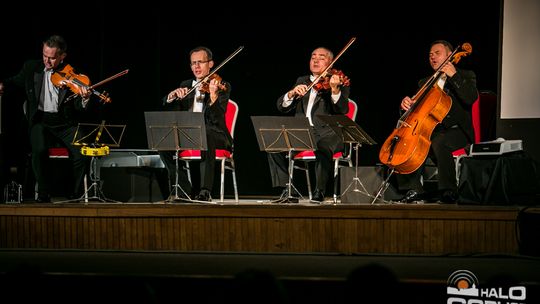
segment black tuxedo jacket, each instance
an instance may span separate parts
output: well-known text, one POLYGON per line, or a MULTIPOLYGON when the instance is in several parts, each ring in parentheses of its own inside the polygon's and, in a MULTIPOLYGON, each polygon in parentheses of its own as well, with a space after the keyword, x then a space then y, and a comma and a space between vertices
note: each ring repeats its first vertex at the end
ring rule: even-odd
MULTIPOLYGON (((332 100, 330 90, 322 91, 317 95, 313 106, 311 115, 313 124, 316 131, 319 135, 323 136, 329 132, 333 132, 333 130, 323 121, 316 116, 319 115, 345 115, 348 111, 348 103, 350 88, 346 86, 341 86, 341 96, 335 104, 332 100)), ((305 118, 309 100, 309 92, 302 97, 294 99, 290 106, 287 107, 283 107, 283 100, 285 95, 280 96, 277 102, 277 106, 279 111, 284 113, 288 113, 294 110, 294 116, 303 116, 305 118)), ((303 84, 310 85, 311 83, 309 75, 298 78, 295 85, 303 84)))
MULTIPOLYGON (((36 115, 40 101, 40 97, 43 83, 44 71, 45 66, 41 60, 32 60, 24 63, 23 67, 18 74, 4 81, 8 88, 12 83, 24 89, 26 98, 25 109, 25 113, 31 127, 37 120, 36 115)), ((79 96, 68 102, 65 101, 71 94, 68 88, 61 88, 59 91, 59 108, 58 110, 68 124, 72 125, 76 125, 75 111, 79 111, 83 110, 82 102, 82 98, 79 96)), ((57 69, 62 69, 64 65, 60 65, 57 69)))
MULTIPOLYGON (((456 74, 452 77, 447 79, 444 86, 444 91, 452 98, 452 104, 448 114, 441 123, 442 126, 446 128, 457 126, 463 131, 470 143, 474 143, 474 131, 472 121, 472 106, 474 102, 478 97, 478 91, 476 85, 476 76, 474 72, 468 70, 456 69, 456 74)), ((426 82, 429 78, 425 78, 418 83, 421 85, 426 82)))
MULTIPOLYGON (((207 106, 210 98, 210 94, 206 92, 203 102, 203 113, 205 121, 205 126, 207 131, 207 135, 213 133, 223 138, 227 144, 227 149, 232 148, 233 144, 233 140, 226 126, 225 119, 225 115, 230 95, 231 87, 229 83, 222 81, 225 86, 225 90, 220 91, 217 101, 210 106, 207 106)), ((193 105, 196 91, 194 90, 181 100, 175 100, 167 104, 167 95, 163 99, 163 105, 165 110, 176 111, 190 111, 193 105)), ((179 87, 191 89, 192 87, 193 79, 182 81, 179 87)))

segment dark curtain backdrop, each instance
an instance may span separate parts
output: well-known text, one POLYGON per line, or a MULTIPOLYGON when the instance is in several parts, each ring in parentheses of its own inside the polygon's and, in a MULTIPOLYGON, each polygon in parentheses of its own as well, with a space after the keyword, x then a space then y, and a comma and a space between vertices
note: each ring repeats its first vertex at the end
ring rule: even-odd
MULTIPOLYGON (((158 109, 160 99, 183 80, 192 76, 189 66, 189 50, 200 45, 212 48, 217 65, 240 46, 245 49, 221 69, 218 74, 232 85, 231 97, 240 107, 235 136, 237 175, 241 195, 267 194, 271 188, 265 153, 259 151, 250 117, 256 115, 278 115, 275 104, 278 97, 291 88, 297 77, 308 73, 310 53, 316 47, 325 46, 338 53, 353 36, 358 39, 336 63, 335 67, 343 71, 351 80, 351 97, 360 105, 356 121, 380 144, 360 148, 360 165, 377 164, 380 145, 392 131, 398 116, 398 106, 403 96, 416 93, 418 79, 431 74, 428 59, 429 43, 437 39, 445 39, 456 45, 469 41, 473 47, 473 54, 462 59, 458 66, 477 71, 478 89, 496 92, 499 57, 499 41, 500 5, 498 1, 482 4, 468 2, 448 4, 432 3, 423 7, 418 4, 371 3, 367 8, 354 10, 345 6, 330 7, 270 2, 258 2, 246 7, 221 5, 215 6, 206 3, 166 5, 159 0, 119 9, 104 1, 95 1, 87 6, 59 8, 55 14, 48 13, 54 6, 35 7, 14 3, 15 9, 4 12, 1 20, 2 36, 0 79, 17 73, 25 59, 41 57, 41 42, 46 36, 57 33, 66 37, 69 47, 67 61, 79 72, 86 75, 95 83, 128 68, 127 75, 104 84, 100 89, 108 91, 113 102, 95 108, 84 118, 89 122, 99 122, 104 118, 108 124, 127 124, 121 148, 147 148, 144 112, 158 109)), ((4 96, 3 124, 5 141, 17 140, 9 136, 19 131, 20 107, 13 105, 18 95, 4 96)))

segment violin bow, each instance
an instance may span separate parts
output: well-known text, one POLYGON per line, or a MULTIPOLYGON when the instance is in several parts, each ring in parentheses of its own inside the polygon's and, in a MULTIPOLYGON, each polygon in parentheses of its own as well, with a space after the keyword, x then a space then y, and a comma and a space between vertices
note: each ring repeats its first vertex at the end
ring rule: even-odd
POLYGON ((352 44, 356 39, 356 37, 352 37, 348 43, 346 45, 338 54, 332 61, 323 71, 321 74, 316 77, 312 83, 308 86, 306 91, 308 91, 312 89, 315 84, 319 82, 319 81, 328 71, 333 65, 342 55, 352 44))
MULTIPOLYGON (((93 85, 87 86, 88 90, 89 90, 94 94, 98 96, 107 102, 110 102, 110 98, 108 98, 108 94, 106 93, 102 93, 94 89, 97 87, 107 82, 124 75, 128 73, 130 69, 127 69, 123 71, 105 79, 93 85)), ((71 100, 77 96, 79 96, 77 94, 73 94, 64 101, 68 102, 67 101, 71 100)), ((82 84, 77 84, 80 85, 84 85, 82 84)))
POLYGON ((230 55, 222 62, 212 71, 204 78, 197 82, 191 89, 187 91, 184 97, 188 96, 188 95, 196 89, 200 83, 208 81, 209 78, 214 74, 229 61, 239 53, 239 52, 243 50, 244 46, 240 46, 239 48, 230 55))
POLYGON ((105 79, 95 84, 90 86, 89 89, 93 89, 107 82, 117 78, 126 74, 129 72, 129 69, 127 69, 123 71, 105 79))

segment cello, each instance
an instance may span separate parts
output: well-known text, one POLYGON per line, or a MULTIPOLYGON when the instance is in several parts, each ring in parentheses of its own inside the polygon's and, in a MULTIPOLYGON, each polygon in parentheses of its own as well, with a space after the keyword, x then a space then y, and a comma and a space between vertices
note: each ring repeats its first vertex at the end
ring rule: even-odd
POLYGON ((408 174, 417 170, 424 162, 427 157, 431 144, 430 138, 434 129, 447 115, 452 105, 452 99, 436 84, 443 74, 442 69, 446 63, 451 62, 456 65, 462 57, 469 55, 472 51, 472 47, 469 43, 465 43, 460 47, 456 48, 440 66, 436 71, 424 84, 412 98, 415 102, 411 106, 399 119, 395 128, 388 138, 384 142, 379 153, 379 158, 381 162, 400 174, 408 174))

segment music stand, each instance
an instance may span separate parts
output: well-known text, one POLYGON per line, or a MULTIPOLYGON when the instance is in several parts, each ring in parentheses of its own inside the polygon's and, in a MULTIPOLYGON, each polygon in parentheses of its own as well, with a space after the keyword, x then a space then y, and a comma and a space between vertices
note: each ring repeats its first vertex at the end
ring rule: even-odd
MULTIPOLYGON (((344 143, 349 143, 355 151, 355 175, 350 183, 341 194, 341 197, 350 190, 354 192, 362 193, 370 197, 373 197, 367 190, 358 176, 358 149, 364 144, 372 145, 377 144, 361 127, 348 117, 344 115, 317 115, 317 117, 328 124, 337 135, 341 137, 344 143), (358 189, 360 185, 361 189, 358 189)), ((334 197, 334 203, 337 203, 337 197, 334 197)))
POLYGON ((207 150, 206 132, 203 113, 198 112, 178 111, 155 111, 151 112, 145 112, 147 139, 149 148, 158 151, 175 151, 175 183, 169 196, 174 195, 173 200, 182 200, 178 195, 178 189, 187 197, 189 201, 193 201, 191 198, 179 184, 178 169, 178 155, 180 150, 207 150))
POLYGON ((119 147, 125 130, 126 125, 106 125, 104 119, 101 124, 79 123, 72 142, 73 146, 81 146, 81 154, 91 157, 90 170, 90 177, 92 184, 86 189, 84 194, 80 197, 75 199, 55 202, 60 203, 77 202, 83 200, 88 204, 89 200, 96 200, 102 202, 122 203, 112 199, 106 198, 101 189, 100 173, 97 164, 97 158, 109 154, 109 147, 119 147), (93 196, 89 195, 93 188, 93 196))
POLYGON ((278 202, 298 202, 298 199, 292 196, 292 189, 303 198, 299 191, 292 183, 293 169, 293 151, 298 151, 315 150, 315 145, 311 133, 311 127, 307 117, 268 116, 267 116, 253 116, 251 117, 255 130, 260 150, 270 153, 273 152, 287 152, 289 160, 288 165, 288 197, 278 200, 278 202))

